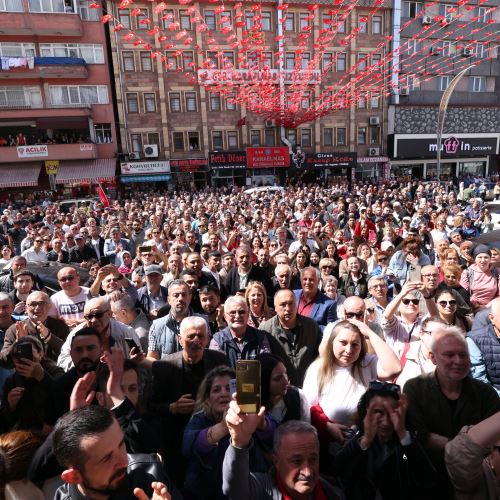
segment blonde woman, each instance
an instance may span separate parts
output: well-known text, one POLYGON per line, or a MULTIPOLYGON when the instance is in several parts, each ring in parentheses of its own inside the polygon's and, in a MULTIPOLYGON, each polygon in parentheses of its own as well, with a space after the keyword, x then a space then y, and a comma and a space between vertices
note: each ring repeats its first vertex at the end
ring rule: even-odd
POLYGON ((259 325, 270 318, 275 315, 274 310, 268 306, 267 299, 267 294, 264 285, 258 281, 251 281, 246 288, 245 299, 249 308, 249 315, 248 324, 255 328, 259 328, 259 325))

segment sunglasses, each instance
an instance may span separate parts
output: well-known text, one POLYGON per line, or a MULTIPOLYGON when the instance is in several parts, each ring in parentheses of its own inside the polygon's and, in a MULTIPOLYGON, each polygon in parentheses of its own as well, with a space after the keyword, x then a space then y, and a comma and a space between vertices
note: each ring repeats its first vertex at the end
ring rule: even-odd
POLYGON ((74 275, 68 275, 70 276, 66 276, 59 279, 60 282, 65 282, 74 280, 77 277, 74 275))
POLYGON ((364 314, 363 312, 356 313, 354 312, 347 312, 346 311, 345 316, 347 319, 351 319, 355 318, 359 319, 363 318, 364 314))
POLYGON ((108 311, 107 310, 105 311, 98 311, 94 313, 85 314, 84 317, 85 320, 95 319, 99 319, 103 317, 108 311))
POLYGON ((401 393, 401 387, 397 384, 387 382, 373 381, 369 383, 368 390, 379 392, 390 392, 395 394, 399 396, 401 393))
POLYGON ((380 257, 378 260, 379 262, 383 262, 387 261, 387 257, 380 257))
POLYGON ((366 308, 367 312, 371 314, 375 312, 375 309, 373 308, 367 308, 367 310, 366 308))
POLYGON ((330 265, 325 265, 320 269, 331 269, 334 267, 330 265))
POLYGON ((447 301, 443 300, 444 301, 440 301, 436 302, 442 307, 445 307, 449 305, 451 307, 457 306, 455 305, 457 304, 456 300, 451 300, 447 301))
POLYGON ((404 305, 409 305, 411 302, 414 305, 418 305, 420 301, 419 299, 403 299, 402 301, 404 305))

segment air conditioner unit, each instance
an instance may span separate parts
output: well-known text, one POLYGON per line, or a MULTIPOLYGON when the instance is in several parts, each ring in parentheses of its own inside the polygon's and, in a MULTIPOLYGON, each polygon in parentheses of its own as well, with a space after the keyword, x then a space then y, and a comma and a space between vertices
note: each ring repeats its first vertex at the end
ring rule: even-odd
POLYGON ((426 16, 422 16, 421 21, 423 25, 428 25, 432 24, 433 20, 431 16, 425 15, 426 16))
POLYGON ((399 95, 401 96, 405 96, 409 95, 409 88, 407 87, 401 87, 399 90, 399 95))
POLYGON ((265 121, 265 127, 267 128, 271 128, 276 126, 276 120, 270 119, 266 120, 265 121))
POLYGON ((380 148, 369 148, 368 151, 368 156, 379 156, 380 154, 380 148))
POLYGON ((466 57, 470 57, 473 56, 473 49, 469 47, 467 47, 462 50, 462 56, 466 57))
POLYGON ((140 154, 137 152, 130 152, 128 155, 129 160, 136 160, 140 158, 140 154))
POLYGON ((369 124, 373 126, 380 125, 380 118, 376 116, 372 116, 370 117, 369 118, 369 124))
POLYGON ((452 14, 448 14, 444 16, 444 18, 443 22, 448 23, 448 24, 452 22, 453 20, 453 16, 452 14))
POLYGON ((154 144, 150 144, 148 145, 144 145, 144 156, 147 158, 154 158, 158 157, 158 145, 154 144))

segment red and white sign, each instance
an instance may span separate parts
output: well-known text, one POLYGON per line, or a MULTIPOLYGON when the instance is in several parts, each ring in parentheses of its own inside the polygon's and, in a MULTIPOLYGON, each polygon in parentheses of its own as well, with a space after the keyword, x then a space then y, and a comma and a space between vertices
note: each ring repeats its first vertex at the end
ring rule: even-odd
POLYGON ((290 167, 290 153, 288 147, 251 147, 246 149, 247 155, 247 168, 273 168, 290 167))
POLYGON ((17 146, 17 154, 19 158, 45 157, 49 156, 48 155, 48 145, 32 145, 28 146, 17 146))

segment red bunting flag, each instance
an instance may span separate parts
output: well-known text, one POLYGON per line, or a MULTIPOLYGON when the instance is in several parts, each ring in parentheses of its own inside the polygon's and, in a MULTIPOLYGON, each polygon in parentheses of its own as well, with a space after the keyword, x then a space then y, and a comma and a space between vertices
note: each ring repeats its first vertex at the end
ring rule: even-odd
POLYGON ((102 187, 99 183, 98 192, 100 200, 105 208, 109 208, 110 204, 108 199, 103 188, 102 187))
POLYGON ((239 127, 240 127, 246 124, 246 116, 242 118, 237 121, 236 126, 239 127))

